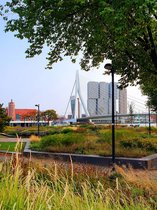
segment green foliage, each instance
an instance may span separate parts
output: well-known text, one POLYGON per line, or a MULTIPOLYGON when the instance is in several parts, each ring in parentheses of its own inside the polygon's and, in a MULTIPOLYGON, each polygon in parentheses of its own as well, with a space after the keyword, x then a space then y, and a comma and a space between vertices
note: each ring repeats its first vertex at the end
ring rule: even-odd
POLYGON ((65 134, 68 133, 74 132, 74 130, 70 128, 64 128, 61 132, 65 134))
POLYGON ((3 108, 3 104, 0 104, 0 132, 4 131, 4 129, 9 123, 11 119, 10 120, 10 116, 9 118, 6 112, 6 110, 7 109, 3 108))
POLYGON ((48 121, 56 120, 58 116, 57 115, 56 111, 54 110, 47 110, 43 112, 42 112, 40 117, 44 119, 44 120, 50 122, 48 121))
MULTIPOLYGON (((37 128, 36 126, 32 127, 22 127, 18 126, 14 127, 7 126, 4 131, 5 131, 6 134, 11 135, 16 137, 16 135, 23 137, 30 137, 32 135, 37 135, 38 131, 37 132, 37 128)), ((62 129, 63 128, 55 128, 55 129, 51 127, 44 127, 40 126, 40 136, 51 135, 58 133, 60 133, 62 129)))
POLYGON ((81 134, 67 133, 65 134, 56 134, 43 137, 40 142, 40 147, 43 148, 50 146, 62 146, 60 145, 69 146, 75 144, 77 144, 81 142, 85 141, 85 139, 81 134))
MULTIPOLYGON (((52 135, 45 136, 41 138, 41 141, 37 142, 31 142, 31 150, 38 150, 54 152, 60 152, 82 154, 92 154, 107 156, 111 156, 111 147, 112 143, 111 138, 111 129, 103 127, 98 126, 98 130, 92 127, 84 127, 80 126, 82 127, 63 128, 58 131, 52 135)), ((156 146, 157 142, 156 135, 156 129, 152 130, 152 135, 148 137, 147 128, 120 128, 116 130, 116 155, 118 156, 139 157, 148 155, 156 152, 156 146)))
POLYGON ((155 77, 152 77, 148 82, 148 80, 147 78, 143 85, 141 85, 141 87, 143 94, 147 95, 148 97, 147 106, 151 108, 150 109, 157 112, 157 89, 156 85, 157 77, 153 76, 155 77))
POLYGON ((144 150, 149 151, 156 153, 157 153, 157 139, 155 138, 143 138, 145 139, 139 138, 131 138, 133 139, 121 140, 120 143, 124 148, 132 149, 136 148, 140 148, 144 150))
POLYGON ((48 60, 48 68, 52 67, 53 63, 63 60, 63 56, 70 56, 74 63, 80 51, 83 56, 81 63, 81 67, 86 70, 88 70, 92 67, 98 67, 105 59, 111 59, 116 72, 121 75, 121 85, 125 86, 129 83, 134 84, 135 81, 141 84, 145 78, 150 79, 153 75, 157 75, 157 12, 157 4, 156 0, 149 0, 145 1, 131 0, 122 1, 96 0, 89 1, 85 0, 57 0, 53 1, 49 0, 45 1, 28 1, 22 0, 16 1, 12 0, 7 2, 4 8, 4 12, 8 18, 6 28, 5 30, 15 32, 15 36, 21 39, 27 38, 30 45, 26 52, 28 57, 32 57, 41 53, 44 46, 49 47, 48 60), (10 15, 11 11, 15 16, 10 15))

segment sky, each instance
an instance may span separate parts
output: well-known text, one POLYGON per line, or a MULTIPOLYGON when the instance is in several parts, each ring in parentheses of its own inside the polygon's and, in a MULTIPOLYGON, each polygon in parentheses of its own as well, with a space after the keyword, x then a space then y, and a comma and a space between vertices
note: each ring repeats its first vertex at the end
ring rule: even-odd
MULTIPOLYGON (((86 104, 87 100, 87 81, 95 81, 102 82, 100 81, 111 82, 111 76, 103 75, 104 69, 104 64, 101 65, 99 69, 93 69, 90 71, 86 72, 80 69, 79 63, 73 64, 67 56, 63 61, 55 64, 53 69, 49 70, 45 69, 47 63, 46 58, 46 49, 44 49, 42 54, 33 58, 25 58, 26 54, 24 53, 28 46, 27 40, 20 40, 15 37, 13 33, 10 32, 6 33, 4 31, 4 21, 0 17, 0 70, 1 74, 0 85, 0 103, 4 103, 4 107, 8 107, 8 103, 12 99, 15 103, 16 108, 36 108, 34 104, 40 104, 40 109, 43 110, 52 109, 56 110, 59 115, 64 115, 71 93, 75 79, 75 75, 77 70, 79 71, 81 90, 85 104, 86 104)), ((138 87, 128 87, 128 100, 129 104, 132 100, 137 107, 140 112, 144 111, 144 105, 146 98, 142 96, 140 91, 138 87)), ((119 76, 115 76, 115 81, 118 81, 119 76)))

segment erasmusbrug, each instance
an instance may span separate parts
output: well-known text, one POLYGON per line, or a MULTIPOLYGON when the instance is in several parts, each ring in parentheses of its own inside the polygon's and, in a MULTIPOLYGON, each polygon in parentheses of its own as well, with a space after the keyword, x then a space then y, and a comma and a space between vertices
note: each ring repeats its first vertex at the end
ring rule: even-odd
MULTIPOLYGON (((81 92, 81 88, 79 74, 77 70, 75 79, 69 99, 64 115, 67 122, 73 123, 76 122, 92 122, 96 124, 111 124, 111 120, 112 110, 111 108, 112 104, 112 87, 111 83, 95 81, 90 81, 87 83, 86 92, 87 97, 85 101, 81 92)), ((139 98, 133 97, 127 93, 127 88, 123 89, 122 90, 118 88, 118 84, 116 81, 114 84, 115 118, 115 125, 121 124, 133 126, 145 126, 152 125, 157 126, 157 114, 153 112, 146 106, 146 102, 144 102, 139 98)))

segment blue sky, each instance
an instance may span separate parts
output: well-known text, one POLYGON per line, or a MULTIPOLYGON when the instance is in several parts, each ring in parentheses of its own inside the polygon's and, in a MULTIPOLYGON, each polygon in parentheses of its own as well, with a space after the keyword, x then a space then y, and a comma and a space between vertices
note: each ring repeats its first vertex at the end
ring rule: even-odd
MULTIPOLYGON (((56 64, 55 64, 53 69, 49 70, 45 69, 47 61, 46 60, 46 48, 41 55, 34 58, 26 59, 25 56, 25 51, 28 45, 26 40, 20 40, 14 37, 14 33, 4 33, 4 22, 0 17, 0 69, 1 73, 0 90, 0 103, 3 103, 5 107, 8 106, 8 103, 12 98, 15 103, 16 108, 35 108, 35 104, 40 104, 41 110, 51 109, 55 109, 59 115, 64 114, 68 102, 75 78, 76 71, 79 70, 82 95, 86 104, 87 86, 87 81, 103 81, 110 82, 110 76, 106 76, 102 75, 104 71, 103 67, 103 63, 100 68, 86 72, 80 69, 79 63, 74 64, 67 58, 63 59, 65 60, 56 64)), ((143 102, 145 98, 141 96, 141 94, 137 87, 128 88, 128 95, 131 97, 137 96, 135 97, 143 102)), ((118 79, 117 75, 115 81, 117 81, 118 79)))

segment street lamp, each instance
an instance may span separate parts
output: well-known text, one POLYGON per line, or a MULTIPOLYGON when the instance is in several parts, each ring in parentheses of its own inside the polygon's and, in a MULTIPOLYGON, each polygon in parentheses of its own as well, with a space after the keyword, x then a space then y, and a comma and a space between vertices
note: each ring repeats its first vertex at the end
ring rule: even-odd
POLYGON ((148 115, 149 127, 149 135, 151 135, 151 124, 150 111, 150 106, 148 106, 148 115))
POLYGON ((103 67, 106 69, 110 71, 111 71, 112 83, 112 158, 113 170, 115 167, 115 121, 114 116, 115 112, 114 101, 114 69, 112 65, 113 64, 108 63, 103 67))
POLYGON ((118 114, 119 114, 117 110, 116 113, 116 127, 118 123, 118 114))
POLYGON ((40 134, 39 127, 40 115, 40 106, 41 105, 37 104, 34 106, 38 107, 37 122, 38 122, 37 126, 38 124, 38 138, 39 136, 39 132, 40 134))

